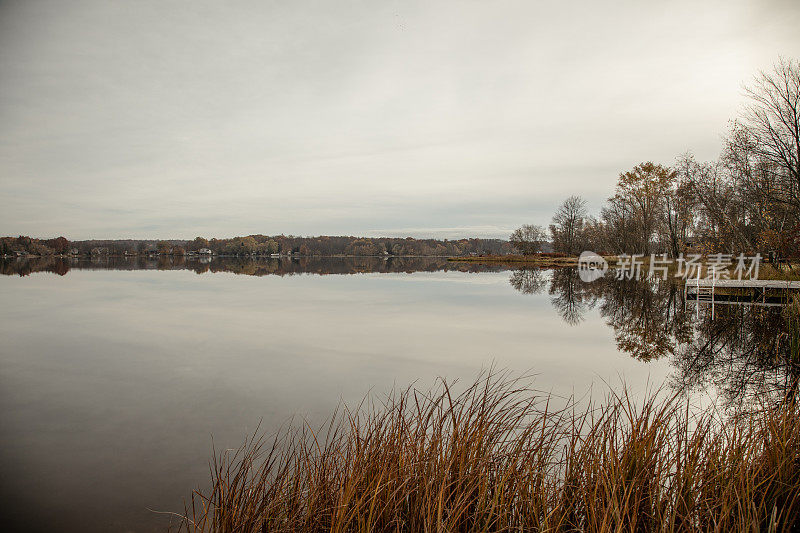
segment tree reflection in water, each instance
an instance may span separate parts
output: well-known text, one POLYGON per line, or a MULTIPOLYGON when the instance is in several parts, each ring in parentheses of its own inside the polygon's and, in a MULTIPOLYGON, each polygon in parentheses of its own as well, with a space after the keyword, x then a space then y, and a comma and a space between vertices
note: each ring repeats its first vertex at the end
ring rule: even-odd
POLYGON ((590 283, 583 282, 572 267, 548 271, 540 270, 518 270, 512 273, 509 281, 514 288, 525 294, 539 294, 547 287, 554 308, 567 324, 580 325, 589 310, 597 308, 600 315, 613 330, 618 350, 646 362, 668 357, 675 370, 670 382, 676 390, 688 392, 715 389, 728 407, 738 410, 765 398, 777 400, 796 393, 800 369, 797 354, 793 353, 784 308, 717 303, 712 317, 710 304, 684 300, 683 287, 671 281, 655 280, 618 280, 608 276, 590 283))
POLYGON ((515 289, 525 294, 537 294, 543 291, 549 285, 549 279, 544 269, 523 269, 514 271, 511 275, 509 282, 515 289))
MULTIPOLYGON (((547 292, 554 308, 566 323, 576 326, 582 323, 590 310, 595 309, 613 330, 618 350, 644 362, 668 357, 674 369, 671 382, 677 390, 691 391, 715 388, 731 406, 746 406, 756 397, 781 397, 786 391, 794 395, 800 371, 797 343, 790 339, 784 310, 780 307, 717 304, 713 318, 708 304, 684 301, 682 288, 674 283, 658 280, 617 280, 610 276, 588 283, 582 281, 574 268, 551 269, 520 269, 512 272, 509 281, 513 288, 528 296, 547 292)), ((350 274, 369 272, 416 272, 453 271, 476 272, 507 270, 505 266, 449 262, 444 258, 418 257, 302 257, 262 259, 215 256, 211 258, 172 256, 138 257, 100 257, 85 259, 55 257, 0 260, 0 274, 23 276, 42 271, 65 275, 72 269, 115 270, 157 269, 162 270, 190 270, 197 273, 230 272, 247 275, 350 274)))
POLYGON ((24 276, 39 272, 52 272, 65 276, 71 269, 82 270, 191 270, 199 274, 221 272, 257 276, 307 274, 329 275, 334 274, 384 273, 401 273, 448 271, 479 272, 508 270, 502 266, 452 262, 443 257, 407 256, 349 256, 343 257, 299 256, 272 258, 223 256, 206 257, 173 255, 146 256, 132 256, 63 257, 59 256, 0 259, 0 274, 24 276))

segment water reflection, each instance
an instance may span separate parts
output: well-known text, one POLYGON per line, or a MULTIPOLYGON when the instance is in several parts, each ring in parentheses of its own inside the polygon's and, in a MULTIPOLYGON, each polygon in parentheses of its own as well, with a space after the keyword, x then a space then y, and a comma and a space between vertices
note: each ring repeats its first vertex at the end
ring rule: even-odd
MULTIPOLYGON (((666 358, 674 369, 670 381, 676 389, 687 391, 716 389, 731 406, 741 406, 756 397, 766 395, 779 396, 788 390, 793 391, 800 372, 797 358, 791 350, 783 308, 717 302, 713 314, 709 304, 685 301, 682 289, 674 283, 657 280, 618 280, 607 276, 591 283, 582 282, 574 268, 553 269, 520 269, 510 272, 509 284, 524 295, 548 294, 552 307, 566 324, 577 326, 584 323, 589 312, 594 310, 613 331, 617 349, 643 363, 666 358)), ((0 261, 0 274, 25 276, 37 272, 50 272, 64 276, 71 270, 190 270, 199 274, 223 272, 254 276, 313 274, 399 273, 453 271, 480 272, 507 270, 507 267, 450 262, 445 258, 417 257, 286 257, 270 259, 255 259, 231 257, 139 256, 135 257, 101 257, 86 259, 56 257, 44 258, 23 258, 0 261)))
POLYGON ((72 269, 86 270, 192 270, 199 274, 221 272, 258 276, 272 275, 317 274, 401 273, 448 271, 481 272, 504 270, 504 267, 452 262, 442 257, 407 257, 399 256, 377 257, 297 257, 263 258, 176 256, 150 256, 113 257, 103 256, 90 258, 54 257, 41 257, 0 259, 0 274, 25 276, 38 272, 49 272, 64 276, 72 269))
POLYGON ((604 280, 584 284, 572 269, 508 271, 505 267, 452 263, 443 258, 285 258, 260 261, 233 258, 133 257, 84 260, 49 258, 0 262, 4 306, 0 309, 0 402, 0 438, 6 444, 0 458, 0 496, 6 504, 0 511, 4 525, 29 524, 34 514, 44 531, 164 531, 163 517, 146 509, 182 510, 182 497, 206 479, 211 433, 220 447, 237 446, 261 419, 265 428, 279 428, 291 415, 325 417, 339 401, 357 402, 367 393, 441 376, 468 380, 489 364, 539 375, 541 387, 560 396, 583 395, 601 380, 612 382, 621 375, 632 389, 669 380, 679 391, 717 387, 733 404, 762 391, 777 395, 797 377, 780 308, 717 307, 715 316, 683 300, 683 290, 671 284, 604 280), (365 272, 387 275, 298 276, 293 274, 351 274, 365 272), (42 504, 42 493, 59 495, 42 504), (247 275, 211 275, 218 272, 247 275))
POLYGON ((537 294, 543 291, 548 285, 549 281, 545 270, 539 269, 523 269, 514 271, 511 275, 509 282, 515 289, 525 294, 537 294))
POLYGON ((554 269, 549 290, 552 304, 564 321, 573 326, 583 321, 585 312, 596 303, 594 295, 586 292, 584 284, 578 276, 576 269, 570 268, 554 269))
MULTIPOLYGON (((588 317, 579 329, 568 326, 552 311, 548 295, 524 296, 508 286, 509 272, 459 272, 500 269, 455 264, 439 258, 357 258, 254 261, 215 257, 205 264, 196 258, 41 260, 7 262, 0 284, 4 304, 0 309, 0 439, 4 444, 0 459, 0 521, 7 530, 30 529, 32 515, 41 531, 165 531, 169 517, 146 510, 183 511, 183 498, 207 479, 212 441, 220 449, 238 446, 261 420, 265 432, 277 431, 293 415, 316 425, 342 401, 355 406, 370 390, 378 397, 393 388, 415 383, 425 389, 438 375, 465 382, 491 364, 519 373, 536 372, 538 386, 561 397, 588 392, 594 382, 624 375, 632 386, 667 377, 669 369, 664 363, 645 364, 619 354, 600 317, 588 317), (336 273, 377 272, 363 275, 291 275, 299 272, 336 273), (210 272, 234 272, 251 275, 214 274, 210 272)), ((538 278, 549 284, 551 273, 541 272, 538 278)))
POLYGON ((646 363, 667 357, 674 368, 670 381, 674 388, 687 392, 712 389, 719 393, 727 406, 739 409, 766 397, 778 400, 795 394, 800 373, 800 364, 789 338, 785 309, 779 306, 767 306, 737 302, 716 302, 712 313, 711 303, 686 301, 681 287, 673 282, 658 280, 617 280, 612 277, 602 278, 592 283, 582 283, 575 269, 556 269, 548 273, 543 270, 517 270, 510 275, 509 283, 522 294, 537 294, 547 289, 554 308, 565 322, 573 326, 581 323, 589 310, 597 309, 607 325, 612 328, 618 350, 646 363))

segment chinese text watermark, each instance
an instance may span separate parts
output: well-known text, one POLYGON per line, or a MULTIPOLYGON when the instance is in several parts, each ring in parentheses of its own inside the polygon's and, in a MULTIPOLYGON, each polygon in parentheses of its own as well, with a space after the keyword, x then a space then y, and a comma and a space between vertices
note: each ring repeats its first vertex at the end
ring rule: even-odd
MULTIPOLYGON (((616 257, 616 264, 612 272, 617 280, 667 279, 672 269, 675 278, 720 280, 733 279, 740 280, 744 279, 757 280, 762 256, 758 253, 752 256, 717 253, 707 255, 704 262, 702 254, 680 254, 675 258, 671 258, 664 254, 621 254, 616 257)), ((579 256, 578 267, 580 278, 587 283, 604 276, 609 269, 608 261, 594 252, 586 251, 579 256)))

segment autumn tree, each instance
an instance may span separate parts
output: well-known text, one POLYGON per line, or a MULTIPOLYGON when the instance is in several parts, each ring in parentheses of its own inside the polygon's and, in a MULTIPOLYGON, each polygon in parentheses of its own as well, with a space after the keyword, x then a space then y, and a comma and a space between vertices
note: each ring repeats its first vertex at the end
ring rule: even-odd
POLYGON ((796 215, 800 213, 800 62, 781 58, 769 73, 762 71, 745 91, 751 103, 745 109, 740 119, 734 126, 734 134, 729 138, 728 151, 734 153, 738 151, 750 152, 761 165, 775 186, 770 192, 773 200, 780 203, 790 203, 796 215))
POLYGON ((782 255, 794 254, 800 246, 798 231, 800 227, 800 175, 797 167, 800 156, 800 62, 780 59, 771 72, 761 72, 746 90, 749 102, 733 125, 725 140, 725 149, 718 163, 699 164, 687 158, 677 164, 679 172, 687 176, 693 197, 697 204, 698 230, 709 250, 776 251, 782 255))
POLYGON ((192 242, 188 244, 188 249, 194 251, 198 251, 203 248, 209 248, 209 242, 207 239, 197 236, 192 242))
POLYGON ((634 216, 630 205, 621 198, 616 196, 608 199, 607 203, 601 210, 601 218, 604 230, 603 241, 608 245, 603 248, 616 253, 633 249, 634 231, 634 216))
POLYGON ((672 169, 650 162, 646 162, 638 165, 628 172, 620 174, 617 184, 615 196, 610 200, 622 205, 626 214, 631 217, 631 228, 637 236, 634 242, 635 250, 621 250, 629 253, 634 252, 650 254, 652 249, 652 242, 664 214, 665 204, 665 199, 675 180, 675 173, 672 169))
POLYGON ((610 244, 608 237, 608 228, 603 220, 599 220, 594 217, 590 216, 584 220, 581 236, 581 244, 585 250, 592 250, 599 253, 603 253, 613 248, 610 244))
POLYGON ((559 207, 554 215, 550 226, 550 230, 554 251, 572 255, 576 255, 581 252, 581 233, 587 213, 585 200, 578 196, 569 196, 559 207))
POLYGON ((45 244, 54 250, 55 252, 60 254, 66 252, 69 247, 70 243, 65 237, 61 236, 56 238, 45 241, 45 244))
POLYGON ((686 154, 679 160, 679 164, 675 170, 675 180, 673 185, 665 191, 664 215, 665 219, 669 250, 674 258, 683 252, 694 224, 696 199, 691 181, 693 159, 690 154, 686 154))
POLYGON ((729 200, 736 209, 715 213, 720 223, 730 224, 735 232, 736 243, 740 248, 777 250, 781 254, 794 254, 800 245, 797 236, 800 225, 800 71, 800 62, 780 59, 771 72, 761 72, 746 90, 749 102, 729 133, 720 163, 723 173, 721 180, 728 193, 728 198, 721 198, 706 188, 706 195, 718 203, 729 200))
POLYGON ((533 254, 541 250, 542 245, 546 242, 546 234, 542 227, 537 225, 524 225, 514 231, 509 238, 510 244, 520 253, 527 255, 533 254))

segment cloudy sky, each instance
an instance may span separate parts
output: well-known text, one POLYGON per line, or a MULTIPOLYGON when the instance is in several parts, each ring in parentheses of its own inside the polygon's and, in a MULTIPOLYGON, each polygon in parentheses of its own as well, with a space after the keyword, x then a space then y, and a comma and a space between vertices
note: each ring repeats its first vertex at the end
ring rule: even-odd
POLYGON ((742 87, 759 69, 769 68, 779 55, 800 57, 800 1, 577 2, 487 1, 437 2, 382 1, 274 2, 0 0, 0 234, 89 238, 229 236, 251 233, 462 236, 502 236, 521 223, 546 224, 558 203, 569 194, 582 194, 596 211, 611 192, 618 174, 645 159, 668 164, 688 149, 704 160, 717 157, 728 122, 743 104, 742 87))

